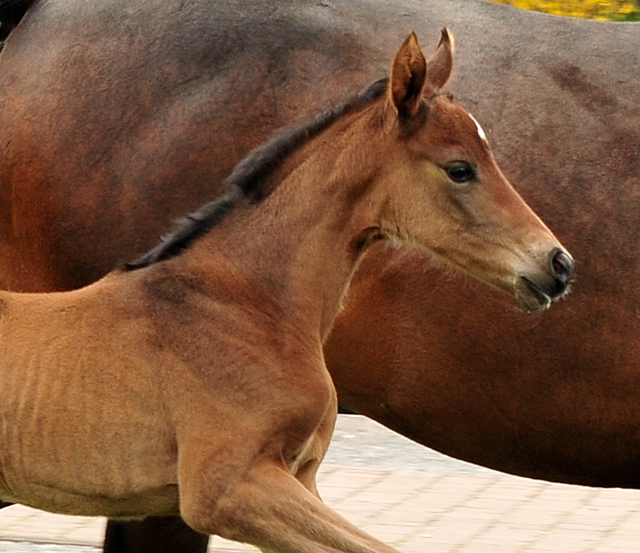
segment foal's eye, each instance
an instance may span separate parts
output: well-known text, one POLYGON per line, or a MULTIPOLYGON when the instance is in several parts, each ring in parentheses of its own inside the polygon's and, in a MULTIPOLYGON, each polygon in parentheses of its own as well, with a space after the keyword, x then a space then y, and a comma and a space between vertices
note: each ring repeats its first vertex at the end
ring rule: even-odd
POLYGON ((451 180, 457 183, 465 183, 476 179, 476 171, 469 163, 465 162, 455 162, 446 167, 446 171, 448 175, 451 180))

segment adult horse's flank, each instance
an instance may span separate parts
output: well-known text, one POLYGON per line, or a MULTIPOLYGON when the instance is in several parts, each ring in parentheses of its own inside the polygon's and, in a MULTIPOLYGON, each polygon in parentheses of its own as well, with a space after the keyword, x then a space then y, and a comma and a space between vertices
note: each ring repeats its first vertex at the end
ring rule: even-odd
POLYGON ((452 65, 450 36, 445 30, 438 48, 427 64, 412 33, 394 58, 390 80, 377 81, 354 99, 256 150, 228 177, 229 194, 191 214, 171 236, 141 259, 78 291, 47 294, 0 293, 0 365, 2 388, 0 399, 0 498, 62 513, 124 517, 180 514, 194 530, 254 544, 272 551, 392 551, 335 514, 316 497, 315 473, 328 445, 336 416, 336 394, 323 361, 322 347, 359 260, 370 244, 385 239, 406 242, 427 250, 516 297, 528 309, 542 309, 565 293, 573 265, 569 255, 502 176, 474 119, 448 97, 437 93, 448 79, 452 65))

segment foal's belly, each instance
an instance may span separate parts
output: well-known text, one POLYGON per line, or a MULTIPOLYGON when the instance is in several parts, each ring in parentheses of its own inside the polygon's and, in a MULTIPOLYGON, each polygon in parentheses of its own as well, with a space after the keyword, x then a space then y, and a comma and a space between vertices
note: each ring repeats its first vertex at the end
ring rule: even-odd
POLYGON ((65 514, 137 517, 154 514, 174 514, 178 512, 177 471, 177 449, 173 428, 166 418, 161 393, 150 376, 136 366, 135 359, 125 359, 120 366, 116 355, 108 356, 109 363, 99 364, 87 354, 77 353, 70 359, 57 363, 51 347, 44 342, 26 352, 3 351, 0 387, 0 500, 14 502, 65 514), (47 370, 43 369, 45 358, 49 363, 47 370))
POLYGON ((0 441, 0 499, 64 514, 85 515, 98 515, 114 517, 141 517, 149 515, 177 514, 179 509, 177 483, 176 455, 172 444, 159 432, 149 432, 149 428, 134 423, 124 429, 112 426, 92 425, 69 425, 65 417, 57 418, 60 429, 56 431, 55 424, 32 417, 27 421, 16 418, 15 432, 3 432, 0 441))
POLYGON ((147 516, 167 516, 179 514, 179 497, 177 485, 169 485, 160 489, 150 490, 143 494, 116 498, 79 494, 69 491, 29 483, 28 487, 23 485, 20 489, 10 491, 0 486, 0 499, 9 503, 17 503, 56 513, 83 516, 106 516, 110 518, 143 518, 147 516))
POLYGON ((151 432, 143 425, 133 423, 125 429, 104 425, 71 425, 64 415, 56 418, 60 427, 57 431, 53 422, 31 416, 27 420, 15 419, 15 431, 4 431, 0 439, 0 499, 64 514, 124 517, 177 514, 179 509, 177 483, 176 454, 171 442, 160 432, 151 432))

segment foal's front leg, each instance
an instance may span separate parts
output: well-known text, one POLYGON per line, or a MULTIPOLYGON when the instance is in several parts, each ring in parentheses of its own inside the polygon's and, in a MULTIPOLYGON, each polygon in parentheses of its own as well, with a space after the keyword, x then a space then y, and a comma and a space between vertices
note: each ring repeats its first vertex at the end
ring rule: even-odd
POLYGON ((201 532, 214 533, 228 539, 252 544, 264 550, 282 553, 326 553, 330 552, 361 553, 398 553, 394 549, 363 532, 328 507, 296 478, 274 463, 264 463, 252 469, 243 481, 234 486, 217 503, 214 509, 208 512, 196 511, 186 504, 183 515, 187 523, 201 532))
MULTIPOLYGON (((208 453, 197 439, 185 447, 179 469, 180 509, 185 522, 200 532, 254 545, 266 551, 281 553, 398 553, 394 549, 363 532, 325 505, 320 499, 316 486, 316 474, 331 439, 337 413, 335 396, 326 408, 326 413, 294 462, 287 466, 282 455, 273 454, 274 450, 267 445, 251 451, 272 452, 248 457, 241 444, 253 442, 236 437, 236 447, 227 450, 226 462, 221 466, 217 463, 220 459, 215 450, 208 453)), ((263 444, 273 443, 268 440, 263 444)))

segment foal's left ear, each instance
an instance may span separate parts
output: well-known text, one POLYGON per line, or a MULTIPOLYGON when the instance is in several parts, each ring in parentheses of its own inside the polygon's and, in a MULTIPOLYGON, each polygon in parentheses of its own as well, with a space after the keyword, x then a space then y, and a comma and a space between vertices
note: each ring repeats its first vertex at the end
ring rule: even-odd
POLYGON ((390 85, 390 93, 392 102, 396 110, 401 117, 411 117, 417 114, 424 95, 431 96, 446 84, 452 73, 454 38, 445 27, 442 31, 440 41, 434 54, 426 61, 418 43, 416 35, 412 32, 405 40, 397 54, 393 64, 390 85))
POLYGON ((389 88, 392 103, 400 117, 411 117, 417 114, 421 103, 427 74, 427 63, 418 43, 416 35, 413 31, 404 41, 397 54, 393 63, 389 88))

